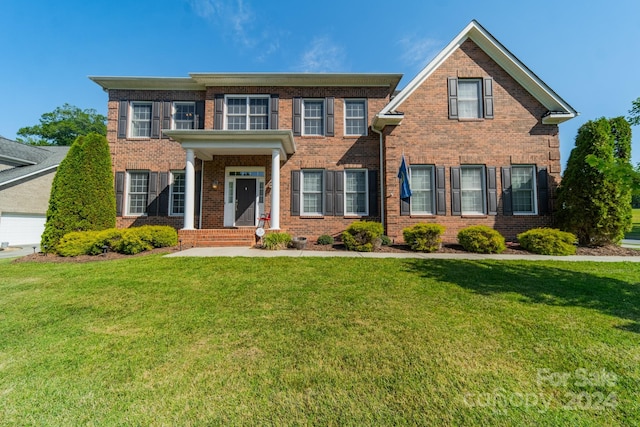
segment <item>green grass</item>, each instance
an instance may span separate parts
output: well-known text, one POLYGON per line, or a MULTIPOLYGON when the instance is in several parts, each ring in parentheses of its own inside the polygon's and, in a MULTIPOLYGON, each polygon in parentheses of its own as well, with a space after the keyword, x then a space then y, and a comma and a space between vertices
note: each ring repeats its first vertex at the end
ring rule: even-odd
POLYGON ((640 425, 640 264, 367 259, 265 258, 164 258, 154 255, 133 259, 82 264, 0 263, 0 424, 7 425, 221 425, 308 424, 331 425, 640 425), (592 384, 583 384, 586 375, 592 384))
POLYGON ((640 209, 633 209, 632 224, 632 229, 630 232, 626 233, 625 238, 628 239, 635 239, 640 240, 640 209))

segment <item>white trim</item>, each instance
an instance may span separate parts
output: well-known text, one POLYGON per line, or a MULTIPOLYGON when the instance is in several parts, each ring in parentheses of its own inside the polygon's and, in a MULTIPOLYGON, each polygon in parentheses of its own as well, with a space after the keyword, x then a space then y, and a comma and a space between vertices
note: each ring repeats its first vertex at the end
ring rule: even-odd
MULTIPOLYGON (((413 208, 413 196, 410 200, 410 215, 436 215, 435 180, 435 165, 429 164, 410 164, 408 170, 409 168, 409 179, 411 184, 411 177, 413 168, 418 169, 428 169, 430 173, 430 189, 429 189, 431 196, 431 206, 432 210, 430 212, 424 211, 415 211, 413 208)), ((412 193, 416 191, 413 185, 411 185, 412 189, 412 193)))
MULTIPOLYGON (((147 208, 149 203, 148 196, 149 192, 150 176, 150 170, 141 170, 136 169, 132 170, 126 170, 126 182, 125 189, 124 193, 125 203, 124 217, 143 217, 148 216, 147 208), (146 174, 147 178, 146 206, 143 213, 132 213, 130 210, 131 206, 129 197, 131 193, 130 191, 131 179, 131 174, 146 174)), ((140 192, 135 194, 141 194, 140 192)))
MULTIPOLYGON (((195 101, 175 101, 170 105, 172 105, 171 118, 171 124, 170 128, 173 130, 186 130, 184 129, 176 129, 176 105, 188 105, 193 106, 193 117, 191 123, 192 127, 188 129, 196 129, 197 127, 195 123, 196 111, 196 105, 195 101)), ((181 120, 181 122, 187 122, 187 120, 181 120)))
POLYGON ((457 78, 457 96, 458 120, 479 119, 484 118, 483 104, 484 96, 483 79, 479 78, 457 78), (460 94, 460 82, 467 83, 471 82, 475 83, 476 93, 477 97, 473 99, 462 98, 460 94), (460 104, 461 98, 463 101, 470 101, 475 100, 477 108, 477 114, 473 116, 463 116, 461 112, 460 104))
MULTIPOLYGON (((343 170, 344 183, 343 196, 344 216, 369 216, 369 186, 368 169, 364 168, 349 168, 343 170), (347 172, 365 172, 364 176, 365 188, 365 210, 362 212, 347 212, 347 172)), ((360 193, 358 192, 350 192, 353 193, 360 193)))
POLYGON ((153 102, 149 101, 131 101, 129 104, 129 113, 127 127, 128 125, 127 133, 127 137, 133 139, 147 139, 151 138, 152 129, 153 123, 153 102), (133 136, 132 132, 133 130, 133 114, 135 105, 144 105, 150 107, 149 114, 149 135, 145 136, 133 136))
POLYGON ((175 175, 184 175, 184 181, 185 189, 182 193, 186 200, 186 170, 170 170, 169 197, 168 216, 173 217, 184 217, 184 201, 183 202, 183 213, 174 213, 173 208, 174 186, 175 179, 175 175))
POLYGON ((252 179, 256 180, 255 211, 254 226, 258 224, 258 219, 264 210, 264 202, 260 203, 259 199, 260 193, 260 182, 265 184, 266 174, 266 168, 258 166, 229 166, 225 167, 224 194, 223 225, 226 227, 235 227, 235 191, 237 190, 236 178, 252 179), (260 172, 263 176, 231 176, 232 172, 260 172), (230 194, 232 190, 234 194, 230 194))
POLYGON ((223 130, 231 130, 228 127, 228 98, 244 98, 246 107, 245 118, 246 118, 245 129, 232 129, 238 131, 249 131, 251 130, 256 131, 268 130, 270 127, 270 110, 271 106, 270 95, 260 94, 225 94, 224 98, 223 117, 223 130), (267 99, 267 110, 266 114, 267 122, 267 129, 255 129, 257 130, 250 129, 250 108, 249 99, 256 98, 267 99))
POLYGON ((515 216, 529 216, 538 214, 537 189, 537 170, 536 165, 530 164, 511 164, 510 168, 511 170, 511 180, 512 188, 511 192, 512 204, 512 214, 515 216), (530 168, 532 176, 532 203, 533 211, 516 211, 513 207, 514 194, 513 187, 513 171, 514 167, 517 168, 527 167, 530 168))
MULTIPOLYGON (((300 169, 300 216, 323 216, 325 212, 325 196, 326 186, 324 169, 312 168, 306 169, 300 169), (320 212, 304 212, 304 174, 308 172, 320 173, 321 177, 321 183, 322 187, 320 191, 321 199, 320 208, 320 212)), ((316 190, 312 194, 317 194, 316 190)))
MULTIPOLYGON (((301 136, 325 136, 326 134, 327 119, 326 106, 326 98, 303 98, 301 104, 301 136), (317 134, 309 134, 305 132, 306 127, 305 124, 305 104, 307 101, 314 102, 322 102, 322 115, 321 113, 322 126, 321 133, 317 134)), ((316 119, 315 117, 312 119, 316 119)))
POLYGON ((58 168, 59 164, 57 164, 47 168, 41 169, 28 174, 22 175, 13 179, 0 183, 0 188, 14 182, 23 180, 27 178, 31 177, 35 175, 43 174, 43 172, 48 172, 52 170, 54 170, 58 168))
MULTIPOLYGON (((343 103, 343 120, 344 132, 343 132, 345 136, 368 136, 368 102, 367 98, 344 98, 343 103), (349 119, 347 116, 347 102, 362 102, 364 105, 364 118, 363 116, 364 124, 364 134, 355 134, 347 133, 347 119, 349 119)), ((351 119, 356 119, 358 118, 349 118, 351 119)))

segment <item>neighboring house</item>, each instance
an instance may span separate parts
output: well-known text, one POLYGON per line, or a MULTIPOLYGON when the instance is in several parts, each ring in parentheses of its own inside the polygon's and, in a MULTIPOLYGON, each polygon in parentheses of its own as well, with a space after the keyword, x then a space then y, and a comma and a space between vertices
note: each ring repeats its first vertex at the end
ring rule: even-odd
POLYGON ((401 74, 303 74, 281 73, 247 74, 193 73, 187 78, 90 77, 109 93, 108 134, 114 170, 119 227, 143 224, 169 224, 179 228, 182 241, 188 244, 229 244, 243 237, 251 239, 263 213, 270 212, 270 227, 310 238, 326 233, 336 235, 357 219, 382 221, 388 236, 401 241, 402 228, 420 222, 436 222, 447 226, 446 239, 453 240, 459 228, 477 224, 493 226, 509 238, 531 227, 550 225, 553 197, 560 175, 558 125, 578 113, 474 20, 398 94, 394 93, 401 74), (400 199, 397 174, 403 153, 410 167, 411 198, 400 199))
POLYGON ((28 145, 0 137, 0 242, 11 245, 30 244, 39 244, 41 235, 44 229, 52 182, 58 166, 67 154, 69 147, 47 146, 34 146, 28 145))

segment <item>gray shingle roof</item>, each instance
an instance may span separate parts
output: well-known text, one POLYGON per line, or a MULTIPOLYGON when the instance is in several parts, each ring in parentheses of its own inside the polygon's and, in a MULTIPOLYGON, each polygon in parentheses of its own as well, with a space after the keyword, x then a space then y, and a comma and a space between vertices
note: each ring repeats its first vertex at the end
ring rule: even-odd
POLYGON ((32 146, 7 139, 0 136, 0 161, 5 160, 10 160, 15 163, 23 163, 23 166, 18 166, 0 171, 0 187, 16 181, 38 175, 38 173, 57 167, 65 157, 70 147, 52 146, 32 146))

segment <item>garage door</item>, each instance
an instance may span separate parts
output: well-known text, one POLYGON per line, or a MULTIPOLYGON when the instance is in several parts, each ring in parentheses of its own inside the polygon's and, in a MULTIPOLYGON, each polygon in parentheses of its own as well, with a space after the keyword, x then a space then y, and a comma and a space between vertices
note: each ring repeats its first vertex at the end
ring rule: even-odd
POLYGON ((12 246, 26 244, 40 243, 41 236, 44 230, 45 219, 45 215, 10 213, 3 213, 0 217, 0 242, 7 242, 12 246))

